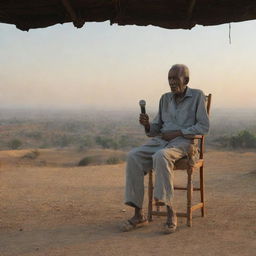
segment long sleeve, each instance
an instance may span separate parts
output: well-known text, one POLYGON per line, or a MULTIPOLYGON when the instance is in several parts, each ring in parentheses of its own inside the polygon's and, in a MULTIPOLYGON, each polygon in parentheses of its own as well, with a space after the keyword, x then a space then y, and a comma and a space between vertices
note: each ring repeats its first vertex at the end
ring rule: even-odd
POLYGON ((161 130, 163 122, 161 116, 161 111, 162 113, 161 107, 163 98, 162 96, 159 102, 159 109, 157 114, 153 120, 150 124, 150 131, 145 134, 149 137, 154 137, 160 134, 161 132, 161 130))
POLYGON ((196 112, 196 121, 195 125, 192 126, 184 129, 181 129, 181 132, 185 135, 191 134, 194 135, 203 135, 208 133, 209 129, 209 119, 206 108, 206 101, 203 93, 202 91, 198 99, 198 104, 196 112))

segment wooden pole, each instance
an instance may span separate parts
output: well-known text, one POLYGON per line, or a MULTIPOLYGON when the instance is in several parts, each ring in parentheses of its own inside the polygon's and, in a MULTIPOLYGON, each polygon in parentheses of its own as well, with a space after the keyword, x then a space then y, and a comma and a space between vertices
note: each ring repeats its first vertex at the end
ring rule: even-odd
POLYGON ((193 190, 193 184, 192 180, 193 174, 193 167, 189 167, 187 171, 188 176, 187 193, 187 224, 190 228, 192 225, 192 206, 193 190))
POLYGON ((189 21, 191 18, 193 14, 194 9, 196 2, 196 0, 190 0, 188 9, 187 14, 187 20, 189 21))
POLYGON ((84 27, 83 26, 85 23, 85 21, 81 20, 78 16, 74 9, 69 0, 62 0, 62 3, 70 17, 73 22, 74 26, 78 28, 84 27))
POLYGON ((152 171, 153 170, 149 171, 148 187, 148 221, 152 221, 152 217, 153 203, 153 176, 152 171))

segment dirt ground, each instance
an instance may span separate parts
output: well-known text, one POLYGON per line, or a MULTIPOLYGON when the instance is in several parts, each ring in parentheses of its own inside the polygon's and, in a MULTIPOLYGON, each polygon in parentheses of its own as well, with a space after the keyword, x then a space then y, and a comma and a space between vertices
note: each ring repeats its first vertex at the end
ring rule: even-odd
MULTIPOLYGON (((5 162, 0 169, 0 198, 1 202, 0 219, 0 256, 11 256, 53 255, 62 256, 101 256, 130 255, 134 256, 159 255, 163 256, 168 255, 205 255, 225 255, 254 256, 256 251, 256 152, 225 152, 209 151, 206 155, 206 167, 205 171, 206 181, 207 217, 200 218, 200 211, 194 213, 193 228, 187 228, 185 218, 179 218, 179 225, 176 233, 169 235, 164 235, 161 230, 165 219, 155 217, 153 222, 146 227, 126 233, 119 232, 119 226, 121 222, 131 216, 132 212, 130 208, 123 205, 124 175, 124 164, 80 167, 57 167, 25 165, 20 164, 15 166, 6 164, 9 156, 11 162, 12 154, 4 154, 5 162)), ((179 191, 175 195, 176 208, 180 211, 186 209, 185 192, 179 191)), ((175 183, 182 184, 186 177, 182 171, 176 171, 175 183)))

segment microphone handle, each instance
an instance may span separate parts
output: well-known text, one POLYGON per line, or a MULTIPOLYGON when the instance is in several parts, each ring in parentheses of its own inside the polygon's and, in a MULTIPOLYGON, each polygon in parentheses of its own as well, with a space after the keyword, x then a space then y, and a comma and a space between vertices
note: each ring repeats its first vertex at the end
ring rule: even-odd
POLYGON ((142 114, 146 114, 145 106, 140 106, 141 108, 141 112, 142 114))

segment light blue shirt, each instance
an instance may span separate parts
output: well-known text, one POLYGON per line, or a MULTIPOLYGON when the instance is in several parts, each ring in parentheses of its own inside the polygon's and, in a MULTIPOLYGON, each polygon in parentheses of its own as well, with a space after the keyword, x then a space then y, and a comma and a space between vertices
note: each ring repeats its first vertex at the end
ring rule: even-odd
POLYGON ((150 137, 154 137, 166 132, 173 131, 181 130, 184 135, 192 134, 193 135, 203 135, 208 133, 209 129, 209 119, 206 108, 206 99, 204 93, 200 90, 187 87, 186 93, 179 103, 177 104, 173 93, 170 92, 163 94, 160 100, 158 113, 154 119, 150 124, 150 131, 146 134, 150 137))

